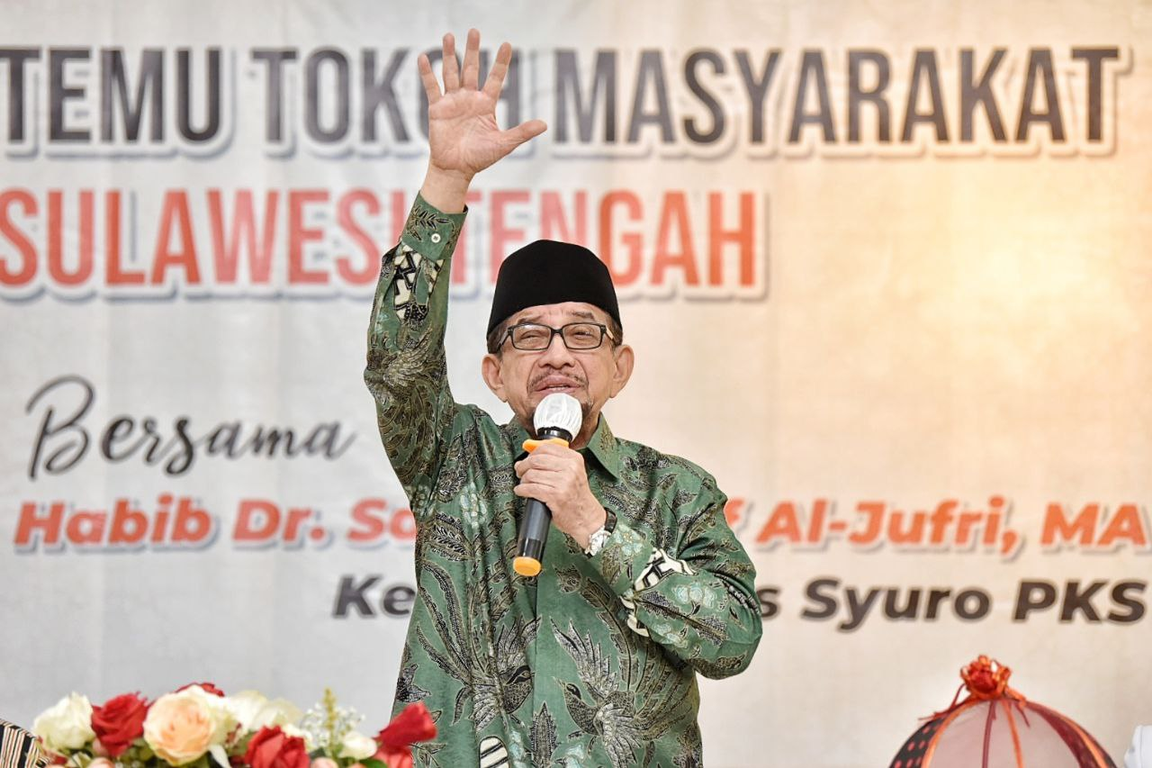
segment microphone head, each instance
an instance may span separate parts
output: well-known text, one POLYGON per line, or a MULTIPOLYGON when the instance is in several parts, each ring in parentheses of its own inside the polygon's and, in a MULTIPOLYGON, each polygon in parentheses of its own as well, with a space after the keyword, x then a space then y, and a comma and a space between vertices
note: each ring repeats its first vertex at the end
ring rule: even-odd
POLYGON ((546 429, 559 429, 565 431, 574 438, 579 432, 583 417, 582 407, 577 399, 566 393, 558 392, 547 395, 536 408, 533 421, 537 434, 546 429))

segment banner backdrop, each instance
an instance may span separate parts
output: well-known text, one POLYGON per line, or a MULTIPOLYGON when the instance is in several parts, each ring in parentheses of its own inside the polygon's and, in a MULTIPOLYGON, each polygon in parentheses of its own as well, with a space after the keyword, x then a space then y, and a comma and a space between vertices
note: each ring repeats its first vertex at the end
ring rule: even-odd
POLYGON ((639 359, 633 382, 606 411, 615 433, 697 461, 731 497, 728 517, 756 562, 766 637, 745 675, 704 685, 702 723, 710 766, 874 766, 886 764, 922 717, 948 705, 962 665, 983 652, 1013 667, 1019 691, 1078 720, 1119 760, 1136 723, 1152 723, 1149 502, 1152 497, 1152 356, 1149 352, 1152 218, 1152 6, 1147 2, 614 3, 44 2, 8 2, 0 42, 0 367, 0 571, 1 716, 23 723, 73 689, 99 702, 130 689, 154 696, 192 680, 211 680, 230 692, 252 687, 308 706, 329 686, 374 729, 387 720, 413 591, 413 519, 375 433, 373 403, 362 383, 366 324, 380 255, 393 244, 424 172, 426 127, 415 57, 438 51, 440 35, 480 27, 487 63, 502 39, 517 47, 499 114, 505 124, 541 117, 547 134, 477 179, 450 283, 449 373, 456 398, 510 416, 478 377, 493 276, 502 256, 537 236, 587 243, 610 265, 622 298, 623 325, 639 359))

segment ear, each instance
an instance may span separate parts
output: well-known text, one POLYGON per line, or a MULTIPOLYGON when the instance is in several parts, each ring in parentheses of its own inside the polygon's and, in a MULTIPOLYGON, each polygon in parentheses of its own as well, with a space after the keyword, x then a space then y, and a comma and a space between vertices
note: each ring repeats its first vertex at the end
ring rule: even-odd
POLYGON ((482 360, 481 367, 482 377, 489 388, 503 403, 508 401, 505 385, 502 378, 502 358, 495 354, 487 353, 482 360))
POLYGON ((613 351, 614 361, 614 367, 610 397, 614 397, 622 391, 630 378, 634 365, 634 351, 628 344, 622 344, 613 351))

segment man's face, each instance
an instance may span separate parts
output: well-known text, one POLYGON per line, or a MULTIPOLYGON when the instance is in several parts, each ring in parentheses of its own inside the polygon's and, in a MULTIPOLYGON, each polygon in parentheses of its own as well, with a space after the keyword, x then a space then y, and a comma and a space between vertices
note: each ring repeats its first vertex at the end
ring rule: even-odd
MULTIPOLYGON (((501 400, 508 403, 522 424, 529 428, 536 408, 544 397, 555 392, 564 392, 576 398, 583 407, 585 421, 581 436, 586 441, 595 427, 597 417, 604 404, 622 390, 632 372, 633 352, 626 344, 615 345, 606 335, 600 347, 590 350, 568 350, 559 334, 554 334, 547 349, 537 351, 525 351, 514 348, 510 340, 505 340, 498 354, 487 354, 482 364, 482 373, 487 384, 501 400)), ((609 326, 609 317, 602 309, 586 303, 566 302, 527 308, 513 315, 505 325, 509 328, 519 323, 532 322, 556 328, 575 322, 592 322, 609 326)))

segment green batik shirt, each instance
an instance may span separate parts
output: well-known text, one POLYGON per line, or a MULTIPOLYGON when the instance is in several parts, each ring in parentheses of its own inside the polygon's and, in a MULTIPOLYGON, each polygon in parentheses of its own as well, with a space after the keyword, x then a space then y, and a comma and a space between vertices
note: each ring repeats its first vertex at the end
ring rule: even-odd
POLYGON ((695 673, 718 679, 746 669, 762 634, 752 563, 725 521, 725 498, 710 475, 690 462, 613 436, 603 415, 583 454, 592 492, 618 518, 614 531, 598 554, 588 558, 568 535, 552 530, 539 577, 523 578, 512 569, 524 500, 514 495, 514 465, 529 434, 515 421, 500 426, 480 407, 455 403, 449 388, 444 345, 449 287, 448 266, 465 214, 446 215, 417 197, 397 247, 384 256, 369 329, 366 382, 375 399, 382 441, 417 521, 415 564, 418 587, 401 664, 394 711, 422 699, 435 717, 438 737, 414 751, 417 766, 700 766, 702 758, 695 673))

